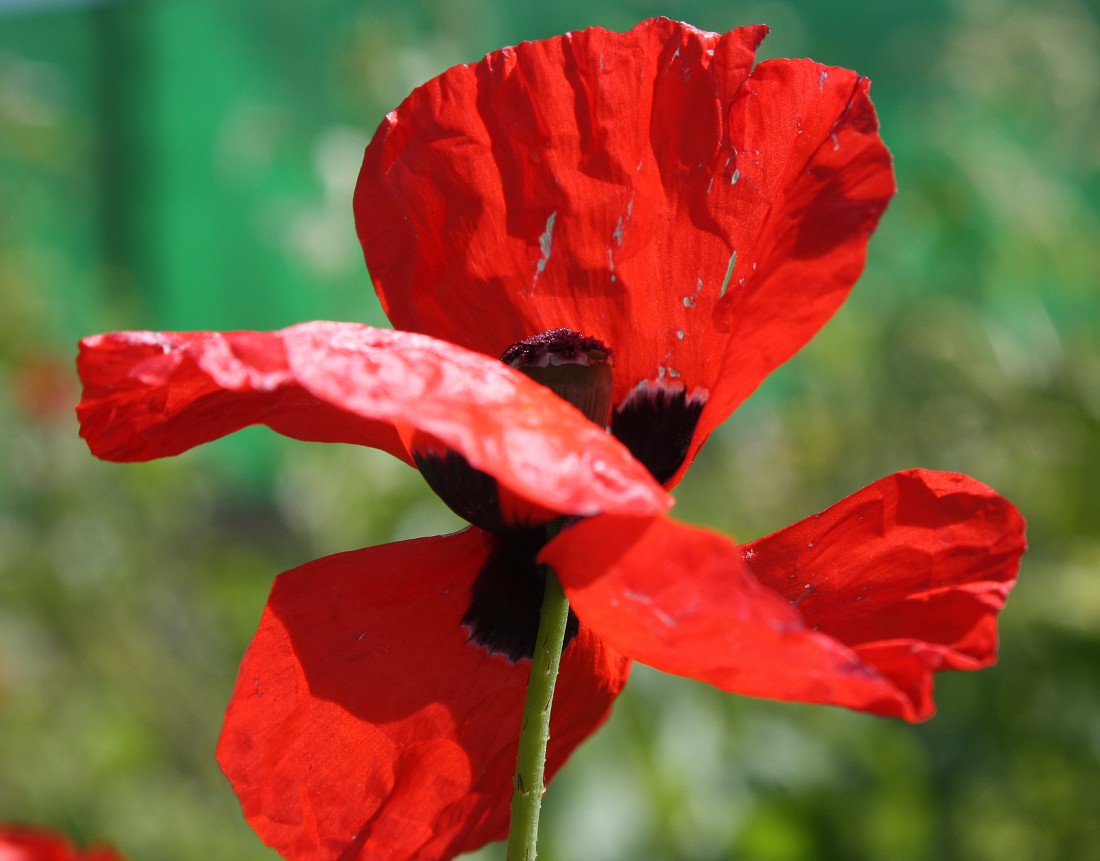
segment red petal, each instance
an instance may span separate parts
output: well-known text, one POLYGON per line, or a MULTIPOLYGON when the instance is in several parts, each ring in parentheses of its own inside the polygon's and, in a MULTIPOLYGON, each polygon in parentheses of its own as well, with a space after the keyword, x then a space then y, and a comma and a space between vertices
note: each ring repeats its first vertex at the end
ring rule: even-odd
MULTIPOLYGON (((505 836, 519 727, 529 662, 514 663, 469 644, 461 622, 474 578, 488 551, 487 534, 472 528, 456 535, 393 544, 320 559, 278 577, 258 632, 243 660, 217 754, 241 801, 246 816, 261 838, 289 859, 371 858, 380 861, 439 861, 505 836)), ((629 662, 609 651, 584 627, 564 653, 552 720, 549 771, 560 768, 574 747, 600 725, 626 679, 629 662)))
MULTIPOLYGON (((844 301, 863 269, 867 243, 896 188, 890 156, 878 133, 878 122, 869 95, 870 81, 848 70, 805 61, 773 60, 759 64, 736 98, 729 112, 730 129, 742 130, 738 159, 741 216, 732 227, 737 260, 726 291, 713 304, 714 328, 728 333, 721 368, 712 371, 711 396, 701 418, 687 464, 707 436, 775 369, 809 341, 844 301)), ((695 361, 706 363, 705 353, 695 361)))
POLYGON ((0 825, 0 861, 122 861, 114 851, 103 847, 91 848, 81 853, 65 837, 37 828, 17 827, 0 825))
POLYGON ((772 61, 749 73, 763 27, 742 28, 721 36, 658 18, 622 34, 594 28, 493 53, 477 64, 455 67, 417 90, 384 121, 367 151, 354 199, 359 234, 376 288, 393 322, 498 356, 512 341, 561 325, 598 338, 616 350, 616 402, 643 380, 663 378, 710 390, 712 400, 696 438, 698 442, 776 366, 808 340, 840 304, 862 267, 866 242, 894 189, 891 167, 867 94, 867 82, 851 72, 806 61, 772 61))
POLYGON ((545 548, 542 558, 558 571, 577 616, 619 652, 668 672, 694 677, 730 691, 785 700, 827 703, 916 721, 932 715, 931 674, 942 669, 975 669, 995 660, 995 616, 1012 584, 1024 546, 1023 521, 1013 506, 980 483, 960 475, 914 471, 884 478, 822 513, 739 549, 726 537, 661 519, 598 517, 564 531, 545 548))
POLYGON ((618 442, 548 390, 500 362, 427 337, 352 324, 319 322, 299 325, 277 332, 115 333, 83 339, 78 365, 86 389, 78 413, 85 438, 95 455, 114 460, 142 460, 171 455, 258 422, 286 435, 305 440, 350 442, 380 448, 409 461, 405 443, 414 430, 433 435, 524 498, 561 512, 663 511, 671 501, 618 442))
MULTIPOLYGON (((915 652, 922 652, 935 669, 978 669, 996 661, 997 638, 996 617, 1015 582, 1021 556, 1026 547, 1023 518, 1012 504, 983 484, 965 475, 912 469, 885 477, 819 514, 742 547, 746 563, 758 580, 797 604, 805 623, 851 647, 861 658, 887 673, 910 662, 915 652)), ((930 679, 926 677, 913 689, 913 697, 931 714, 930 679)))

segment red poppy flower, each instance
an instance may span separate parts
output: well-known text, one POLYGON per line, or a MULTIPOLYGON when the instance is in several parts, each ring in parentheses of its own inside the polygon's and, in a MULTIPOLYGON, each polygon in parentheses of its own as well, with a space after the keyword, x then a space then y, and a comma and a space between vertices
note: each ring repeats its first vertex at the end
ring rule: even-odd
POLYGON ((93 847, 81 852, 65 838, 47 831, 35 828, 0 825, 0 861, 121 861, 121 857, 113 851, 103 847, 93 847))
POLYGON ((840 305, 862 268, 866 243, 895 187, 863 78, 809 61, 752 62, 765 28, 745 28, 720 36, 658 18, 621 35, 597 28, 503 50, 428 82, 386 119, 367 150, 354 202, 367 265, 396 332, 319 322, 272 333, 115 333, 82 341, 82 433, 99 456, 130 461, 170 455, 256 422, 298 439, 373 445, 417 465, 449 505, 476 525, 462 532, 340 554, 280 575, 239 674, 217 753, 255 830, 288 858, 447 859, 504 835, 523 697, 546 563, 556 570, 574 609, 552 713, 548 774, 603 721, 634 659, 738 693, 840 705, 916 721, 932 714, 932 672, 983 667, 995 660, 996 620, 1023 553, 1023 521, 1010 503, 966 476, 914 470, 885 478, 816 516, 747 545, 666 519, 667 495, 708 435, 773 369, 800 348, 840 305), (571 523, 549 542, 546 521, 564 516, 571 523))

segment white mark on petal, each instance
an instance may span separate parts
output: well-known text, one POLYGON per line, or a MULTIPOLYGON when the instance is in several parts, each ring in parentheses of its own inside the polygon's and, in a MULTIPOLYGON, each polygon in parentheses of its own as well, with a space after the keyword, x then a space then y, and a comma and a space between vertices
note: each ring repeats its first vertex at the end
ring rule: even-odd
POLYGON ((623 241, 624 229, 632 214, 634 198, 633 194, 628 202, 625 214, 618 219, 617 223, 612 235, 614 241, 616 245, 621 246, 623 241))
POLYGON ((556 210, 550 214, 547 220, 546 226, 540 240, 540 249, 543 260, 547 261, 551 255, 552 235, 557 213, 556 210))
POLYGON ((532 290, 536 287, 539 277, 545 270, 551 255, 553 230, 557 213, 555 209, 547 219, 546 226, 539 240, 540 248, 540 258, 537 264, 535 276, 532 285, 532 290))
POLYGON ((703 285, 702 277, 697 277, 697 280, 695 288, 691 296, 685 296, 682 301, 685 308, 690 308, 695 306, 695 300, 701 292, 703 285))
MULTIPOLYGON (((612 233, 612 239, 615 247, 621 247, 623 242, 625 226, 629 221, 632 215, 634 197, 633 192, 628 202, 625 213, 620 216, 612 233)), ((614 248, 609 247, 608 251, 609 265, 612 283, 617 281, 613 256, 614 252, 614 248)))
POLYGON ((726 296, 727 289, 733 273, 736 261, 737 253, 735 249, 731 255, 726 275, 720 290, 720 298, 726 296))

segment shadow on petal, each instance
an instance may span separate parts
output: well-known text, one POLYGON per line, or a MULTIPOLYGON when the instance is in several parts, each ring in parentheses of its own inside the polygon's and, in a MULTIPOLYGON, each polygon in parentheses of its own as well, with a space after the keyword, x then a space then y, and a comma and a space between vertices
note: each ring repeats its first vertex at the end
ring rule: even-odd
MULTIPOLYGON (((514 663, 469 643, 461 621, 469 602, 469 591, 488 552, 488 535, 473 528, 453 535, 410 541, 326 557, 279 576, 253 642, 244 657, 219 744, 218 758, 238 794, 246 816, 262 839, 292 860, 363 857, 388 861, 447 858, 505 836, 520 719, 530 662, 514 663)), ((626 678, 628 663, 583 630, 565 652, 554 710, 548 766, 552 773, 603 720, 626 678)))

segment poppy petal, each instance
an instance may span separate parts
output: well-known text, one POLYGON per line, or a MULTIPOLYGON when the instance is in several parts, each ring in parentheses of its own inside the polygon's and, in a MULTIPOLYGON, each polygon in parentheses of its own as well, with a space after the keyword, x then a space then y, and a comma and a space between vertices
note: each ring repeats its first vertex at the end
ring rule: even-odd
MULTIPOLYGON (((247 819, 263 840, 289 859, 376 859, 380 861, 441 861, 505 836, 519 728, 530 661, 515 662, 470 643, 462 621, 477 572, 488 556, 491 535, 474 528, 456 534, 381 546, 320 559, 278 577, 258 630, 243 660, 218 747, 218 759, 239 796, 247 819)), ((552 720, 548 767, 552 774, 578 744, 600 725, 626 680, 629 664, 582 627, 563 655, 552 720)))
MULTIPOLYGON (((843 643, 882 673, 901 675, 919 652, 934 669, 974 670, 995 663, 997 648, 997 615, 1015 583, 1021 557, 1026 547, 1024 519, 1012 504, 985 485, 963 474, 911 469, 885 477, 821 513, 742 547, 746 565, 760 582, 796 604, 805 624, 843 643)), ((908 696, 931 714, 931 678, 924 674, 916 678, 908 696)))
POLYGON ((662 384, 711 401, 691 451, 762 379, 813 335, 839 305, 861 270, 867 240, 894 189, 892 170, 867 93, 868 82, 849 71, 800 60, 751 64, 766 27, 741 28, 720 36, 665 19, 653 19, 621 35, 597 27, 494 52, 477 64, 455 67, 418 89, 382 123, 366 153, 355 195, 356 220, 365 258, 387 313, 397 327, 429 333, 495 356, 517 339, 564 326, 598 338, 615 350, 615 403, 622 402, 642 383, 662 384))
POLYGON ((818 515, 740 548, 722 535, 660 519, 599 516, 565 530, 544 549, 541 559, 556 569, 578 618, 617 651, 664 671, 696 678, 733 692, 778 699, 833 704, 914 721, 932 716, 931 675, 941 669, 976 669, 995 660, 996 617, 1014 580, 1024 545, 1022 519, 1012 504, 967 476, 914 470, 882 479, 818 515))
POLYGON ((864 268, 867 243, 896 188, 890 155, 878 133, 878 120, 869 96, 870 81, 848 70, 805 61, 773 60, 759 64, 730 107, 729 128, 744 130, 737 158, 738 186, 745 185, 733 239, 736 263, 731 259, 728 282, 713 304, 713 325, 729 336, 686 463, 690 462, 701 443, 776 368, 803 347, 843 303, 864 268))
POLYGON ((78 366, 86 390, 78 411, 82 434, 97 457, 127 461, 169 456, 253 424, 264 424, 285 435, 304 440, 355 443, 380 448, 409 461, 407 442, 415 431, 430 435, 525 499, 560 512, 663 511, 671 500, 618 442, 548 390, 500 362, 429 337, 347 323, 314 322, 275 332, 114 333, 83 339, 78 366))

